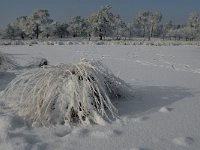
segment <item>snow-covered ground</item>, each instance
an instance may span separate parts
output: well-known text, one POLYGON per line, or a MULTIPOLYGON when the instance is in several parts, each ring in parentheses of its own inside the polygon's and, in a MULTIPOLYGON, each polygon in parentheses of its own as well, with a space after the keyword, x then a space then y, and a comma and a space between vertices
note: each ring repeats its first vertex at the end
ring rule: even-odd
MULTIPOLYGON (((39 44, 31 46, 26 45, 4 46, 0 46, 0 51, 11 55, 19 65, 25 66, 39 58, 46 58, 50 65, 56 65, 62 63, 73 63, 77 62, 82 58, 92 58, 100 60, 110 68, 114 74, 133 86, 134 97, 128 99, 122 100, 114 104, 119 111, 119 115, 121 119, 109 123, 104 126, 96 125, 86 125, 88 126, 78 125, 73 127, 61 126, 33 128, 29 127, 23 119, 18 117, 13 113, 6 111, 1 108, 0 115, 0 149, 9 150, 27 150, 31 149, 36 150, 52 150, 56 149, 61 150, 139 150, 200 150, 200 53, 200 47, 196 46, 151 46, 117 45, 50 45, 39 44)), ((24 70, 9 70, 6 72, 0 72, 0 90, 3 91, 7 84, 24 70)))

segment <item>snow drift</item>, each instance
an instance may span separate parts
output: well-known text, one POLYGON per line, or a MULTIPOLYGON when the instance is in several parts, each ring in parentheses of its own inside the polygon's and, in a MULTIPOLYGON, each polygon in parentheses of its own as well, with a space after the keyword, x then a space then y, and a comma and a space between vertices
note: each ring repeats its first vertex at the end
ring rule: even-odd
POLYGON ((10 109, 16 111, 18 115, 23 117, 27 120, 31 122, 33 126, 47 126, 51 124, 64 124, 68 125, 74 123, 88 124, 90 123, 103 124, 111 119, 117 118, 117 110, 111 101, 112 99, 121 98, 129 95, 131 91, 129 86, 122 80, 117 77, 106 67, 99 61, 82 59, 79 63, 70 65, 51 66, 51 67, 31 69, 31 70, 20 75, 11 82, 4 91, 2 95, 10 109))
POLYGON ((11 69, 13 69, 17 67, 16 63, 11 57, 10 58, 7 54, 0 52, 0 71, 11 69))

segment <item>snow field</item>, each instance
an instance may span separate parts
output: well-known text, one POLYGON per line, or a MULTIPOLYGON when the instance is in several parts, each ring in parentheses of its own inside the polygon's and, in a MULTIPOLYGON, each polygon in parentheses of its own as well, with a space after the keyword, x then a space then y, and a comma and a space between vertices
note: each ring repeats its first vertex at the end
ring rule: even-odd
MULTIPOLYGON (((50 149, 89 150, 87 149, 98 150, 106 149, 113 150, 198 150, 200 146, 200 132, 199 127, 200 121, 199 117, 200 111, 200 71, 200 51, 198 46, 145 46, 123 45, 44 45, 40 44, 31 46, 24 45, 12 46, 0 46, 0 51, 13 55, 19 65, 25 66, 30 58, 37 58, 42 55, 48 60, 50 65, 57 65, 61 63, 65 63, 69 64, 77 62, 82 58, 101 60, 116 75, 132 86, 134 93, 134 97, 120 101, 114 102, 114 106, 118 108, 120 119, 104 125, 105 126, 93 125, 86 125, 66 126, 58 125, 48 128, 44 127, 36 128, 29 127, 22 118, 18 117, 1 103, 0 120, 0 149, 23 149, 41 150, 50 149)), ((9 70, 0 74, 0 89, 4 90, 7 84, 18 75, 27 70, 26 68, 23 70, 9 70)))

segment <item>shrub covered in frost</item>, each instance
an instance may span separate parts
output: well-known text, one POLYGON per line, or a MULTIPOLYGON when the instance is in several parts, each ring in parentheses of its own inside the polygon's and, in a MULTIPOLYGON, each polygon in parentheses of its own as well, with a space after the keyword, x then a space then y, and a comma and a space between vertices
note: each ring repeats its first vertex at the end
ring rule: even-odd
POLYGON ((31 45, 38 44, 38 42, 34 40, 30 42, 31 45))
POLYGON ((47 41, 47 45, 54 45, 54 42, 50 41, 47 41))
POLYGON ((12 45, 25 45, 25 43, 24 42, 20 40, 16 40, 15 42, 14 40, 12 45))
POLYGON ((5 70, 16 68, 17 66, 16 62, 10 57, 8 55, 1 52, 0 53, 0 71, 5 70))
POLYGON ((68 45, 72 45, 75 44, 71 41, 68 41, 67 44, 68 45))
POLYGON ((62 41, 58 41, 58 45, 64 45, 64 42, 62 41))
POLYGON ((41 126, 46 126, 52 124, 65 124, 78 123, 87 124, 91 123, 102 124, 109 120, 117 117, 117 110, 114 106, 111 101, 114 98, 119 98, 127 96, 130 92, 129 86, 123 81, 114 75, 99 61, 82 59, 79 63, 71 65, 65 65, 43 68, 37 68, 24 73, 12 81, 4 91, 3 96, 6 100, 8 106, 17 112, 19 116, 23 116, 27 120, 31 121, 32 125, 41 126))

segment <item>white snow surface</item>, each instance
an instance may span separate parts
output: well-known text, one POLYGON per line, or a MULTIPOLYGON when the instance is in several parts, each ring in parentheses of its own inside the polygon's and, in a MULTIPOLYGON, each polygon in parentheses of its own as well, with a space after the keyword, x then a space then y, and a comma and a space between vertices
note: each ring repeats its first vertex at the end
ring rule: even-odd
MULTIPOLYGON (((147 46, 137 45, 139 46, 129 45, 47 45, 39 44, 31 46, 26 45, 4 46, 0 46, 0 51, 12 55, 15 59, 18 65, 25 66, 37 58, 43 57, 47 59, 50 65, 57 65, 63 63, 69 64, 78 62, 82 58, 95 59, 100 60, 112 70, 114 74, 124 80, 132 86, 134 93, 134 97, 119 101, 114 103, 115 107, 119 110, 120 119, 104 125, 82 125, 66 126, 60 125, 45 127, 34 128, 29 126, 24 119, 19 117, 3 105, 2 100, 0 100, 0 150, 94 150, 200 150, 200 47, 196 46, 147 46)), ((0 73, 0 91, 3 91, 8 83, 18 75, 29 69, 25 67, 20 70, 9 70, 0 73)))

